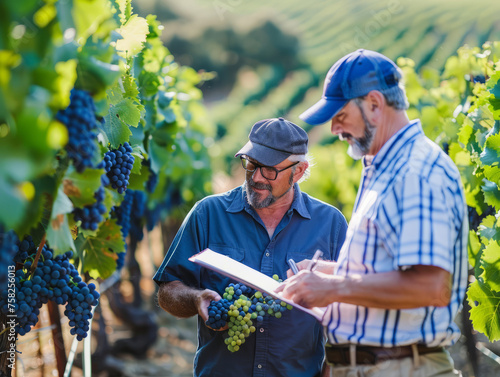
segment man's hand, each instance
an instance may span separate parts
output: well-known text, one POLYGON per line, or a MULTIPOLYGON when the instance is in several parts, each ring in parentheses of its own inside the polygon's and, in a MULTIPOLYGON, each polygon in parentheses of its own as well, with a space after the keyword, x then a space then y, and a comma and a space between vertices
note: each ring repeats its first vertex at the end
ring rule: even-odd
POLYGON ((276 290, 276 292, 282 292, 283 296, 292 300, 302 306, 310 308, 313 307, 323 307, 329 305, 332 301, 331 295, 334 282, 334 280, 343 279, 343 278, 317 271, 302 270, 296 275, 292 276, 280 285, 276 290))
MULTIPOLYGON (((211 301, 216 301, 221 300, 221 296, 216 292, 208 289, 204 289, 206 290, 200 291, 195 302, 198 310, 198 313, 201 317, 205 325, 209 317, 208 312, 208 307, 211 301)), ((225 327, 218 329, 214 329, 207 325, 211 329, 215 331, 222 331, 227 329, 227 324, 225 327)))

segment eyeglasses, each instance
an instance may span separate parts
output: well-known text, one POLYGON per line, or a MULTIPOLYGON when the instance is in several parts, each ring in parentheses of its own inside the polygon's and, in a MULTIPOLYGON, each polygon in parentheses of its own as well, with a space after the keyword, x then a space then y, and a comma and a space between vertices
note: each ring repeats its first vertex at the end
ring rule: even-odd
POLYGON ((252 173, 256 171, 257 168, 260 168, 260 172, 263 177, 268 180, 276 180, 279 173, 292 167, 298 164, 301 161, 298 161, 287 167, 283 169, 279 170, 274 167, 262 165, 260 165, 247 159, 247 157, 240 157, 243 168, 248 172, 252 173))

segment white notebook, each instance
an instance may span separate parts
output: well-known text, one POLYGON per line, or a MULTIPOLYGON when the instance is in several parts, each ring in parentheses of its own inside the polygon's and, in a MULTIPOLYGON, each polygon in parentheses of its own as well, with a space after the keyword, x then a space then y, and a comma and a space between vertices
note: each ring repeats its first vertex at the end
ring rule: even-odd
POLYGON ((273 292, 281 283, 268 276, 229 257, 213 251, 210 249, 206 249, 201 252, 189 258, 190 261, 229 277, 241 282, 250 287, 286 302, 294 307, 311 315, 319 321, 321 321, 325 312, 326 308, 306 308, 288 299, 282 297, 281 293, 273 292))

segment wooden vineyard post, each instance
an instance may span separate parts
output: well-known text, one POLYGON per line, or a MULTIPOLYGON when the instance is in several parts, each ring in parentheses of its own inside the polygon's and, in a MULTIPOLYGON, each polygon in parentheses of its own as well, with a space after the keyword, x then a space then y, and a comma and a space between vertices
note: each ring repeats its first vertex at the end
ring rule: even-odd
POLYGON ((63 335, 62 332, 61 319, 59 311, 58 306, 54 301, 47 302, 50 320, 51 325, 53 325, 52 334, 56 359, 58 373, 59 377, 63 377, 64 375, 67 359, 65 351, 63 335))
POLYGON ((9 339, 11 334, 9 330, 9 318, 1 312, 0 315, 0 353, 0 377, 11 377, 12 368, 15 362, 15 353, 9 352, 12 348, 12 345, 15 349, 16 344, 12 342, 12 339, 9 339), (11 359, 13 356, 14 360, 11 359))

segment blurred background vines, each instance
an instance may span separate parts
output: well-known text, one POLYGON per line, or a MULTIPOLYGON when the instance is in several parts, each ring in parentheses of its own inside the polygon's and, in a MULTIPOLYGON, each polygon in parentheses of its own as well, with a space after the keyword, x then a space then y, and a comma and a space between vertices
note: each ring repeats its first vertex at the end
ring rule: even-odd
MULTIPOLYGON (((5 291, 7 265, 29 273, 37 253, 30 245, 28 259, 13 259, 28 234, 33 245, 49 247, 55 258, 72 251, 71 261, 84 281, 97 284, 115 318, 129 329, 128 337, 108 343, 110 320, 99 304, 95 310, 96 355, 128 353, 140 358, 152 355, 148 350, 163 337, 188 353, 184 376, 189 374, 197 332, 183 336, 193 342, 189 347, 160 328, 154 303, 154 286, 145 284, 188 210, 196 201, 209 194, 222 192, 241 184, 244 176, 233 156, 245 141, 252 124, 260 119, 283 116, 308 130, 314 165, 311 176, 301 187, 306 192, 336 206, 350 219, 362 167, 346 155, 346 145, 330 134, 328 125, 312 128, 298 120, 298 115, 321 97, 322 82, 330 65, 345 54, 361 47, 376 50, 395 60, 405 73, 410 118, 421 118, 425 133, 446 151, 461 170, 469 212, 469 241, 470 283, 461 321, 464 338, 451 354, 466 376, 496 376, 500 371, 497 342, 500 338, 500 191, 500 65, 500 3, 484 0, 422 1, 396 0, 350 0, 305 2, 297 0, 254 1, 238 0, 124 0, 27 0, 0 3, 0 283, 5 291), (159 254, 148 253, 159 239, 159 254), (161 228, 159 238, 149 237, 161 228), (125 300, 124 287, 132 291, 125 300)), ((137 371, 127 373, 107 358, 93 358, 93 373, 112 370, 117 375, 140 375, 137 371)), ((4 362, 6 354, 0 354, 1 373, 11 373, 4 362)), ((5 347, 7 331, 0 335, 0 347, 5 347)), ((0 332, 8 329, 4 315, 0 332)), ((163 351, 155 350, 155 357, 164 357, 163 351)), ((63 344, 61 354, 69 353, 63 344)))
MULTIPOLYGON (((20 321, 29 316, 28 325, 15 327, 16 334, 23 335, 36 325, 42 303, 77 305, 67 296, 78 280, 105 279, 123 267, 126 249, 126 237, 130 233, 129 241, 142 239, 143 229, 152 230, 158 222, 184 205, 188 209, 200 198, 211 192, 211 168, 207 151, 213 128, 205 115, 200 88, 195 87, 206 78, 189 67, 178 65, 160 39, 163 28, 154 16, 140 17, 133 12, 130 0, 75 0, 71 1, 10 1, 1 3, 0 81, 0 223, 2 254, 13 251, 9 259, 3 254, 1 260, 3 314, 12 313, 20 321), (39 267, 51 256, 69 256, 78 270, 74 275, 66 276, 67 269, 52 273, 45 282, 46 271, 39 267), (9 287, 16 290, 16 300, 7 303, 6 286, 7 267, 15 264, 17 272, 9 287), (22 285, 28 281, 39 288, 27 291, 22 285), (40 254, 43 245, 53 253, 40 254), (40 274, 42 291, 35 279, 40 274), (19 240, 6 235, 15 233, 19 240)), ((71 325, 83 328, 78 331, 78 340, 87 336, 88 328, 83 321, 91 317, 89 304, 82 304, 86 311, 83 316, 66 313, 71 325)), ((6 317, 2 317, 1 375, 10 375, 4 346, 13 326, 7 326, 6 317)))

